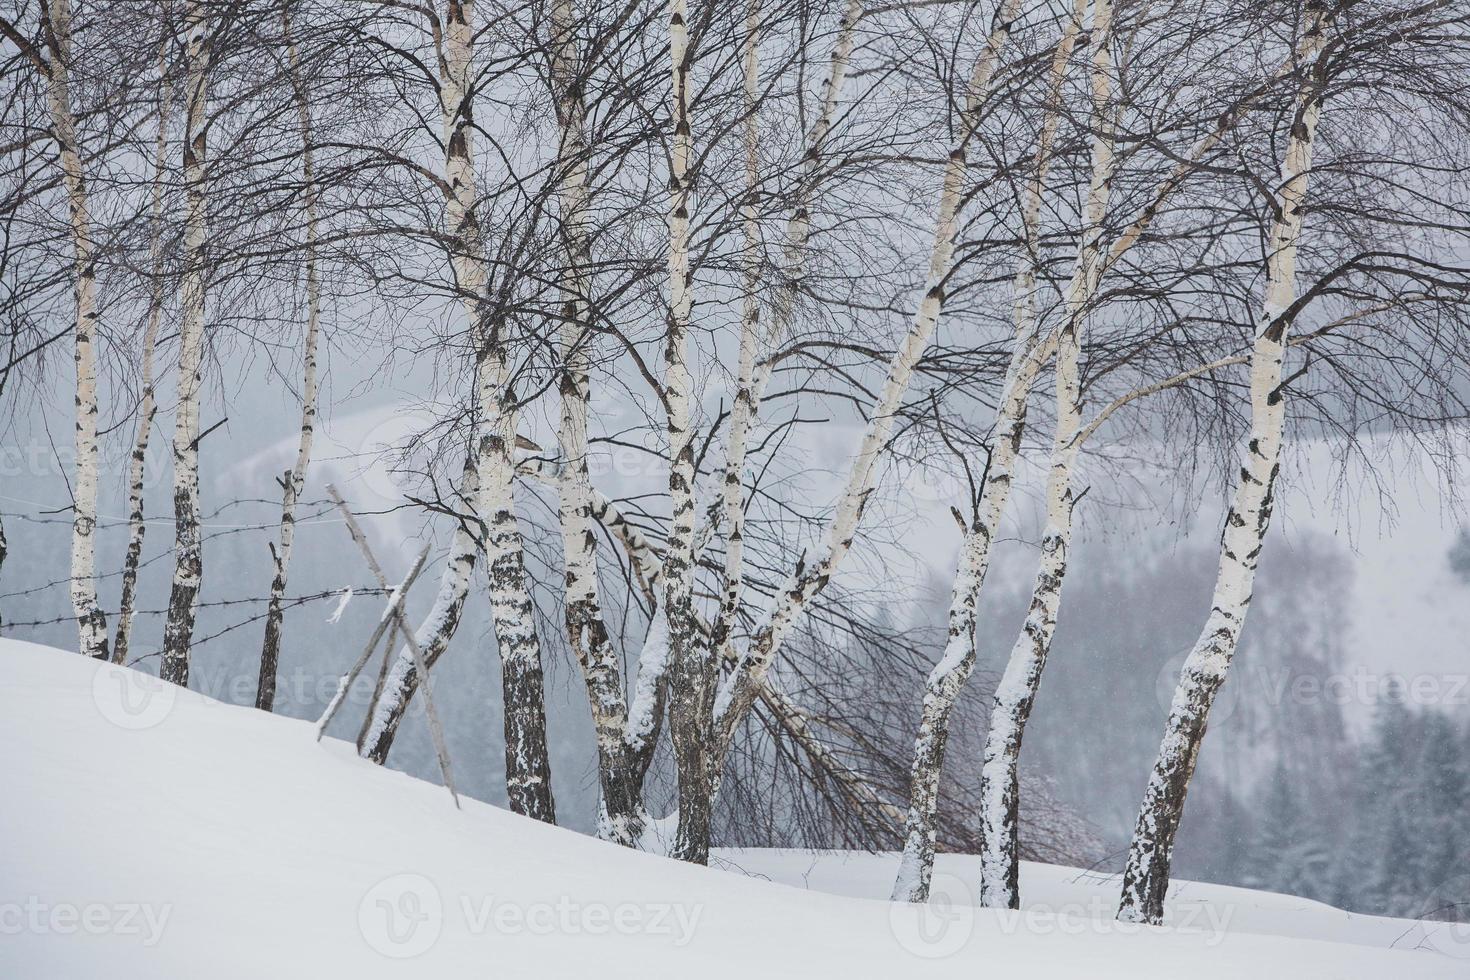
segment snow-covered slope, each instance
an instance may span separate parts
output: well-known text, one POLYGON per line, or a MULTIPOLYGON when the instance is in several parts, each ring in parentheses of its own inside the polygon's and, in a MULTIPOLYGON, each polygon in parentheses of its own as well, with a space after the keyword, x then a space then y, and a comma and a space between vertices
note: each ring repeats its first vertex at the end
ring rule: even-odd
MULTIPOLYGON (((1433 950, 1470 960, 1470 927, 1435 921, 1412 921, 1351 913, 1316 901, 1296 896, 1177 879, 1171 886, 1166 920, 1174 928, 1313 939, 1382 949, 1433 950)), ((755 850, 721 850, 719 866, 782 883, 838 895, 868 898, 888 892, 897 869, 897 855, 836 851, 755 850)), ((1111 920, 1119 899, 1120 875, 1022 861, 1021 893, 1032 916, 1059 916, 1057 928, 1124 928, 1111 920)), ((941 855, 937 863, 934 890, 946 901, 965 902, 978 893, 979 858, 971 855, 941 855)), ((1470 976, 1470 962, 1462 975, 1470 976)))
MULTIPOLYGON (((975 911, 941 901, 926 911, 875 900, 887 890, 891 857, 729 852, 721 860, 766 877, 811 883, 810 891, 624 851, 469 800, 457 811, 443 789, 361 761, 341 742, 314 743, 311 726, 160 685, 146 676, 34 645, 0 640, 0 978, 279 977, 867 977, 871 976, 1349 978, 1466 976, 1466 963, 1433 953, 1369 947, 1455 945, 1452 932, 1429 936, 1415 924, 1362 919, 1290 898, 1186 885, 1213 910, 1208 916, 1177 908, 1175 928, 1128 928, 1086 914, 1100 886, 1063 869, 1028 868, 1026 884, 1049 909, 1022 914, 975 911)), ((941 864, 946 883, 969 880, 963 862, 941 864)))

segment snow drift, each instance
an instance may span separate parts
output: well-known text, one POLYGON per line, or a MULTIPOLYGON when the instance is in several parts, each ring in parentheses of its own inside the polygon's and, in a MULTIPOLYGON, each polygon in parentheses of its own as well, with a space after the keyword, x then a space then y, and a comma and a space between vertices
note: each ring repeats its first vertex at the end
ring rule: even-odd
POLYGON ((896 855, 740 851, 720 853, 715 863, 750 876, 703 869, 621 849, 470 800, 458 811, 442 788, 366 763, 341 741, 314 742, 310 724, 226 705, 127 670, 32 644, 0 640, 0 732, 5 744, 0 830, 0 977, 58 977, 533 976, 863 977, 868 976, 1339 978, 1464 977, 1470 938, 1461 927, 1358 916, 1290 897, 1178 881, 1170 896, 1168 925, 1159 929, 1115 923, 1116 879, 1034 864, 1023 869, 1024 913, 972 909, 967 897, 978 876, 969 858, 941 857, 933 903, 921 908, 879 901, 891 884, 896 855))

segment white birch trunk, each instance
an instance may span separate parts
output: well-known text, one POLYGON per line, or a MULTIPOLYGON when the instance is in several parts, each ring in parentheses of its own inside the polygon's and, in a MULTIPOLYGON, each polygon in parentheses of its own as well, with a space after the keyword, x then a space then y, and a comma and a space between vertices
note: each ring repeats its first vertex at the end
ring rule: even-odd
POLYGON ((146 529, 144 517, 144 482, 147 453, 157 409, 154 373, 154 355, 164 302, 162 276, 162 244, 165 177, 167 162, 167 136, 173 96, 167 62, 172 39, 166 25, 158 48, 159 104, 154 153, 154 173, 151 194, 150 265, 151 277, 148 315, 142 343, 140 385, 141 391, 137 424, 129 466, 128 485, 129 489, 128 510, 129 534, 123 569, 118 618, 113 649, 113 663, 125 663, 130 647, 131 629, 135 611, 138 570, 146 529))
POLYGON ((571 0, 554 0, 551 11, 552 81, 560 130, 558 199, 560 204, 560 229, 566 267, 559 352, 562 359, 560 441, 564 463, 559 469, 559 511, 565 570, 565 614, 569 643, 583 674, 596 735, 600 796, 598 836, 630 848, 642 840, 646 816, 642 802, 642 774, 625 738, 628 712, 618 657, 605 624, 600 605, 593 496, 588 465, 589 350, 593 335, 589 319, 590 257, 587 223, 589 196, 584 82, 571 0))
POLYGON ((1304 74, 1284 158, 1275 215, 1269 233, 1265 294, 1250 361, 1251 427, 1232 504, 1225 522, 1211 610, 1202 633, 1182 667, 1161 746, 1141 806, 1125 870, 1118 919, 1158 924, 1162 919, 1175 836, 1214 697, 1226 679, 1252 595, 1255 572, 1270 519, 1284 428, 1285 407, 1281 384, 1289 310, 1296 298, 1296 257, 1310 175, 1313 145, 1321 104, 1316 59, 1325 42, 1325 11, 1315 6, 1300 50, 1304 74))
POLYGON ((1036 282, 1040 213, 1051 153, 1061 116, 1062 87, 1088 1, 1076 0, 1050 62, 1046 109, 1038 137, 1035 169, 1027 185, 1023 207, 1023 237, 1026 253, 1019 262, 1013 286, 1015 339, 1002 395, 991 428, 990 450, 977 514, 962 543, 948 617, 947 641, 942 657, 927 677, 911 772, 910 807, 905 824, 903 852, 892 895, 894 901, 924 902, 928 897, 937 838, 937 808, 950 716, 975 666, 974 639, 979 598, 989 566, 991 544, 1005 512, 1025 423, 1028 396, 1045 361, 1037 353, 1036 282))
POLYGON ((294 539, 296 504, 303 489, 313 441, 318 399, 317 355, 320 309, 320 278, 318 263, 317 187, 315 183, 312 114, 306 86, 302 78, 299 50, 293 37, 290 8, 283 8, 283 29, 287 44, 287 64, 296 101, 302 146, 302 177, 304 189, 307 321, 303 350, 302 412, 297 455, 293 468, 286 474, 282 485, 283 495, 279 545, 274 550, 274 570, 268 607, 255 707, 268 711, 273 710, 284 611, 282 606, 294 539))
POLYGON ((555 816, 545 735, 544 690, 539 643, 535 630, 532 603, 525 581, 521 540, 514 509, 515 404, 501 336, 487 306, 488 271, 475 212, 477 201, 472 152, 473 112, 471 83, 475 33, 473 0, 448 0, 440 26, 440 95, 445 150, 446 222, 455 245, 451 260, 461 298, 476 341, 476 406, 479 416, 476 450, 479 485, 475 510, 484 524, 490 597, 502 669, 507 789, 512 810, 554 824, 555 816))
POLYGON ((85 177, 70 93, 70 65, 72 49, 70 0, 46 0, 41 9, 48 51, 48 90, 52 135, 56 142, 67 199, 73 250, 76 323, 74 335, 75 393, 75 420, 74 429, 75 475, 70 563, 70 595, 79 630, 79 649, 86 657, 109 659, 106 617, 98 600, 95 572, 98 479, 97 388, 95 347, 99 322, 95 276, 95 245, 85 177))
POLYGON ((664 383, 670 458, 669 492, 672 518, 664 562, 664 612, 669 628, 671 680, 669 712, 678 778, 679 824, 672 856, 699 864, 707 863, 709 842, 711 709, 714 682, 713 651, 696 633, 693 600, 695 549, 694 449, 692 444, 691 401, 688 337, 693 288, 689 249, 691 188, 689 170, 692 154, 692 136, 688 101, 689 45, 686 1, 671 0, 669 13, 672 140, 670 159, 669 247, 668 268, 670 299, 666 342, 664 383))
POLYGON ((550 823, 556 823, 546 739, 544 681, 534 611, 524 572, 522 543, 514 508, 514 462, 511 457, 516 419, 505 375, 482 370, 479 400, 503 397, 493 428, 486 427, 479 441, 479 464, 482 473, 479 510, 486 528, 485 544, 490 600, 502 670, 507 791, 512 811, 550 823))
POLYGON ((1046 494, 1047 518, 1039 567, 1028 614, 995 694, 981 773, 981 903, 989 907, 1018 908, 1018 849, 1019 755, 1024 732, 1054 634, 1070 542, 1073 506, 1072 474, 1078 450, 1077 436, 1081 427, 1080 359, 1083 327, 1101 275, 1101 239, 1114 174, 1112 29, 1114 9, 1112 0, 1094 0, 1091 34, 1091 125, 1095 134, 1091 152, 1091 175, 1082 233, 1056 347, 1056 427, 1046 494))
POLYGON ((186 183, 185 264, 181 292, 182 323, 180 328, 176 418, 173 446, 175 532, 175 566, 165 627, 160 676, 182 686, 188 686, 190 651, 203 566, 200 518, 198 454, 202 351, 205 322, 207 222, 205 180, 209 59, 207 10, 200 0, 190 0, 187 6, 187 119, 184 148, 184 174, 186 183))
POLYGON ((744 477, 746 454, 772 368, 771 358, 787 335, 804 273, 810 228, 810 205, 815 192, 824 144, 832 127, 855 39, 856 26, 864 11, 864 0, 849 0, 843 12, 822 91, 821 110, 805 138, 802 176, 787 224, 784 252, 784 277, 774 292, 769 329, 761 331, 759 233, 757 199, 759 189, 758 54, 759 0, 751 0, 747 7, 745 43, 743 53, 746 121, 743 134, 746 172, 746 199, 742 207, 744 292, 737 385, 727 437, 727 453, 721 502, 725 531, 724 589, 713 641, 724 656, 738 611, 743 587, 744 477))
POLYGON ((761 252, 758 198, 760 183, 759 164, 759 73, 758 40, 761 0, 748 0, 742 54, 745 120, 742 135, 745 175, 744 199, 741 204, 743 293, 736 386, 727 439, 726 463, 720 502, 725 529, 724 585, 711 644, 721 651, 733 630, 740 603, 743 574, 743 543, 745 512, 743 487, 746 452, 755 417, 754 393, 756 361, 760 344, 760 302, 761 252))
POLYGON ((896 414, 914 370, 936 326, 944 302, 943 288, 950 272, 967 167, 966 148, 978 124, 1002 50, 1019 7, 1019 0, 1007 0, 995 18, 995 25, 969 79, 956 142, 944 170, 934 237, 929 256, 927 284, 912 323, 891 362, 885 383, 851 467, 847 483, 828 526, 822 550, 814 562, 798 564, 735 670, 722 688, 716 705, 718 753, 723 753, 736 727, 755 701, 780 645, 811 599, 826 586, 850 549, 864 506, 876 483, 879 463, 887 449, 896 414))
MULTIPOLYGON (((622 727, 627 763, 640 787, 652 758, 652 753, 662 721, 669 671, 667 622, 659 606, 663 576, 662 557, 642 532, 631 523, 616 504, 589 484, 588 513, 593 520, 618 539, 629 558, 633 573, 647 599, 656 609, 637 663, 636 676, 626 702, 626 719, 622 727)), ((561 487, 563 463, 542 459, 521 461, 517 467, 518 475, 561 487)), ((626 836, 615 827, 599 829, 606 840, 626 836)))
MULTIPOLYGON (((635 760, 635 771, 640 782, 645 775, 659 731, 669 659, 668 628, 661 611, 656 611, 639 658, 624 734, 627 750, 635 760)), ((903 812, 882 798, 865 778, 844 764, 810 727, 809 713, 769 681, 762 689, 761 698, 785 733, 838 785, 853 804, 877 812, 896 834, 903 828, 903 812)), ((649 599, 655 600, 659 594, 655 585, 662 580, 661 557, 642 534, 626 518, 615 503, 593 488, 591 492, 591 513, 598 523, 615 535, 626 550, 635 573, 649 599)), ((517 468, 521 475, 554 485, 560 485, 560 463, 541 459, 523 461, 517 468)), ((647 850, 653 843, 646 832, 637 844, 647 850)), ((699 622, 701 633, 713 634, 713 625, 699 622)))
MULTIPOLYGON (((599 836, 622 844, 634 822, 642 824, 641 833, 632 845, 647 849, 657 842, 660 854, 667 851, 667 842, 654 841, 651 819, 643 808, 641 785, 652 760, 664 716, 670 672, 669 630, 659 601, 662 595, 663 563, 661 555, 641 531, 631 523, 616 504, 594 488, 589 488, 590 516, 617 539, 626 552, 635 578, 655 611, 637 661, 636 673, 626 700, 627 707, 622 732, 630 795, 637 793, 636 805, 629 808, 636 816, 636 821, 628 821, 626 827, 606 826, 614 818, 603 805, 599 818, 599 836)), ((517 474, 560 487, 562 463, 536 458, 519 463, 517 474)))

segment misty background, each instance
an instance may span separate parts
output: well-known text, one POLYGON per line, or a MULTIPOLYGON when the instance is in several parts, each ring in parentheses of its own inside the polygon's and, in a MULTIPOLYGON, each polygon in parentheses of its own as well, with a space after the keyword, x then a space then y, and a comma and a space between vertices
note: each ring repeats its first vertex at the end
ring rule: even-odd
MULTIPOLYGON (((1175 858, 1179 877, 1283 891, 1369 913, 1421 917, 1470 899, 1470 546, 1435 460, 1371 439, 1346 463, 1322 445, 1295 446, 1240 654, 1215 709, 1175 858)), ((1220 489, 1137 463, 1131 500, 1084 503, 1056 641, 1023 752, 1026 781, 1075 813, 1092 835, 1089 855, 1099 869, 1119 870, 1180 664, 1208 608, 1222 510, 1220 489)), ((382 598, 357 594, 330 623, 346 589, 364 590, 372 580, 323 489, 334 481, 359 513, 392 580, 428 541, 432 564, 407 602, 411 617, 425 612, 450 528, 402 499, 413 479, 395 471, 390 451, 433 423, 433 366, 380 360, 355 337, 327 352, 318 445, 298 517, 298 541, 286 619, 277 712, 314 720, 377 622, 382 598)), ((295 452, 298 402, 269 363, 224 356, 207 379, 203 427, 229 419, 201 443, 206 566, 190 686, 228 704, 252 703, 279 510, 277 478, 295 452)), ((7 636, 75 650, 78 641, 65 586, 69 540, 70 391, 63 384, 18 407, 0 433, 0 505, 11 550, 0 577, 0 630, 7 636)), ((864 603, 938 656, 959 535, 947 511, 957 491, 953 473, 894 462, 881 491, 905 518, 873 530, 873 545, 885 552, 881 577, 864 583, 872 562, 847 573, 864 603)), ((433 677, 461 792, 505 805, 498 660, 479 568, 463 623, 433 677)), ((550 747, 560 822, 584 832, 594 829, 597 792, 593 739, 582 682, 549 609, 543 610, 550 747)), ((1039 480, 1021 493, 982 602, 977 677, 964 698, 982 714, 1029 599, 1034 570, 1039 480)), ((137 667, 154 673, 172 567, 168 419, 161 415, 147 464, 147 531, 134 644, 137 667)), ((104 413, 98 566, 104 606, 115 611, 125 540, 125 471, 131 404, 118 393, 104 413)), ((415 700, 388 764, 438 781, 420 700, 415 700)), ((841 469, 857 438, 857 425, 836 421, 804 430, 812 466, 841 469)), ((332 735, 352 739, 367 709, 375 660, 333 726, 332 735)), ((614 498, 651 474, 622 469, 615 457, 594 465, 594 482, 614 498)), ((554 499, 523 493, 529 535, 554 523, 554 499)), ((917 722, 921 676, 883 679, 917 722)), ((961 739, 947 761, 948 772, 979 766, 961 739)), ((50 375, 67 374, 58 355, 50 375)))

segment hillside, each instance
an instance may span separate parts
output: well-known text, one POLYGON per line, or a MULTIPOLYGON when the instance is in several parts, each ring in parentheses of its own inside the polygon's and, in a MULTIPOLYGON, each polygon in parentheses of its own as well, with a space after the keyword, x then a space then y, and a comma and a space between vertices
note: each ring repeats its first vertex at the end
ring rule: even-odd
MULTIPOLYGON (((1030 866, 1023 890, 1039 906, 1024 914, 977 911, 942 901, 926 911, 880 901, 892 876, 890 856, 725 851, 715 872, 622 850, 467 799, 458 811, 442 788, 360 761, 342 741, 314 742, 312 726, 159 685, 146 676, 33 644, 0 640, 0 735, 6 747, 0 815, 0 975, 8 977, 226 977, 745 976, 1163 977, 1464 977, 1465 963, 1426 949, 1465 954, 1470 939, 1447 928, 1361 917, 1293 898, 1180 882, 1169 928, 1123 927, 1108 918, 1114 886, 1072 870, 1030 866)), ((964 859, 940 861, 944 896, 954 899, 973 876, 964 859)))

